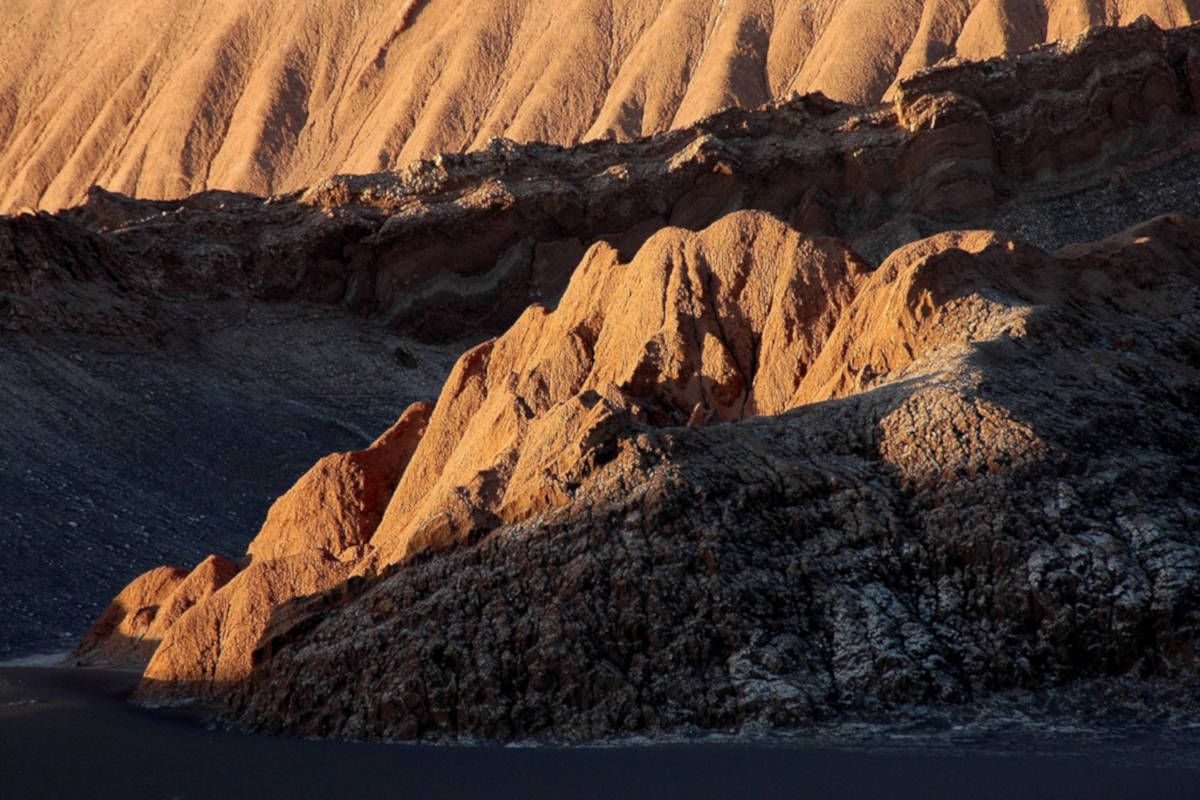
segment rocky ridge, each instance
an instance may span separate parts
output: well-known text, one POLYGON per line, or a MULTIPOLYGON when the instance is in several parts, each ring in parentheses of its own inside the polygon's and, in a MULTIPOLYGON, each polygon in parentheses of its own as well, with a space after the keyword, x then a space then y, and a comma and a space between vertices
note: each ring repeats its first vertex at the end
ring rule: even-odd
MULTIPOLYGON (((529 737, 595 738, 641 731, 783 729, 849 713, 984 700, 999 689, 1047 690, 1103 678, 1130 688, 1194 677, 1200 573, 1196 416, 1200 399, 1200 222, 1178 215, 1157 218, 1113 237, 1050 252, 995 231, 950 230, 898 247, 876 267, 844 239, 917 214, 943 227, 963 209, 1035 193, 1051 163, 1085 185, 1103 166, 1169 164, 1189 150, 1196 32, 1141 25, 1003 62, 952 65, 900 83, 894 106, 854 111, 812 96, 752 113, 728 112, 687 131, 625 145, 595 144, 572 151, 500 145, 490 153, 441 159, 400 175, 334 179, 292 199, 198 198, 200 221, 128 218, 148 205, 109 195, 46 225, 80 225, 99 241, 125 248, 158 224, 199 227, 232 209, 249 233, 262 213, 376 221, 379 230, 356 241, 377 265, 387 229, 409 236, 470 217, 489 262, 488 226, 560 224, 561 184, 531 179, 556 158, 608 176, 612 152, 645 156, 633 179, 591 185, 582 219, 623 235, 548 239, 560 259, 581 255, 559 302, 525 309, 506 333, 463 354, 434 405, 415 405, 369 451, 326 458, 277 503, 235 577, 220 586, 170 570, 148 573, 124 591, 79 650, 80 658, 145 658, 156 635, 140 696, 156 703, 204 697, 237 723, 305 734, 362 738, 529 737), (672 207, 644 218, 637 204, 659 201, 629 187, 668 185, 674 163, 702 166, 672 207), (436 182, 446 163, 482 170, 459 186, 436 182), (790 117, 805 135, 781 136, 778 121, 790 117)), ((390 295, 384 269, 373 274, 374 310, 394 313, 411 296, 436 309, 432 291, 390 295)), ((271 264, 207 271, 244 292, 271 264)), ((186 273, 154 291, 204 292, 186 273)))
MULTIPOLYGON (((1009 59, 944 65, 899 82, 891 104, 863 108, 809 95, 751 111, 729 110, 684 129, 627 143, 595 142, 570 149, 497 140, 483 151, 416 162, 397 172, 331 178, 303 192, 265 199, 214 191, 182 201, 137 201, 95 189, 85 205, 56 216, 24 215, 0 220, 0 327, 11 330, 137 331, 153 327, 155 298, 246 296, 271 301, 290 299, 340 305, 357 313, 383 315, 401 330, 432 341, 503 330, 532 302, 553 302, 588 246, 603 239, 629 257, 650 234, 667 224, 697 230, 742 207, 768 211, 806 233, 841 236, 876 263, 903 242, 962 225, 987 227, 996 209, 1079 192, 1134 185, 1142 171, 1176 161, 1196 171, 1197 28, 1163 31, 1146 21, 1126 29, 1099 29, 1072 43, 1047 47, 1009 59)), ((1151 204, 1136 216, 1197 209, 1151 204)), ((1194 203, 1185 192, 1172 203, 1194 203)))
POLYGON ((1000 689, 1043 689, 1085 678, 1192 680, 1200 613, 1199 475, 1192 464, 1200 405, 1200 222, 1176 216, 1157 219, 1112 239, 1051 254, 989 232, 948 233, 901 248, 873 273, 833 240, 809 240, 760 212, 738 212, 698 234, 669 230, 653 238, 628 265, 593 252, 554 313, 534 308, 505 335, 464 355, 448 381, 379 526, 359 558, 337 559, 322 542, 301 553, 258 560, 168 628, 143 677, 142 698, 159 703, 205 695, 242 724, 323 736, 410 738, 455 736, 595 738, 634 732, 791 727, 849 712, 981 700, 1000 689))

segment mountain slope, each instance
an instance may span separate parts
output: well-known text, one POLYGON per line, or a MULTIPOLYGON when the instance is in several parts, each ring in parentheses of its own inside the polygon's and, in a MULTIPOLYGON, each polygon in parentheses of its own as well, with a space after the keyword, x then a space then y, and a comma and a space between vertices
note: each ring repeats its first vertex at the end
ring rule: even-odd
POLYGON ((875 102, 901 77, 951 56, 981 58, 1079 34, 1095 24, 1126 24, 1145 13, 1166 27, 1190 22, 1200 13, 1196 0, 712 0, 501 0, 479 4, 463 0, 267 0, 225 0, 181 5, 170 0, 136 0, 115 5, 101 0, 12 0, 0 36, 0 211, 28 207, 57 208, 78 203, 93 183, 139 197, 172 198, 214 187, 268 193, 295 190, 336 172, 365 173, 441 152, 483 147, 494 136, 568 144, 609 135, 624 138, 685 126, 728 105, 754 106, 798 92, 820 91, 840 101, 875 102))
MULTIPOLYGON (((141 695, 159 702, 206 695, 242 721, 288 732, 352 737, 531 736, 597 737, 641 731, 790 726, 849 712, 981 700, 1000 689, 1049 689, 1070 679, 1118 678, 1133 697, 1144 679, 1194 680, 1200 621, 1200 546, 1194 534, 1200 478, 1193 464, 1200 411, 1200 221, 1164 216, 1100 242, 1049 253, 990 231, 949 232, 902 247, 873 272, 836 240, 806 238, 765 213, 742 211, 698 232, 664 229, 625 264, 602 243, 588 253, 556 311, 532 308, 507 333, 462 355, 433 410, 414 408, 400 421, 411 449, 381 522, 358 547, 330 546, 324 523, 277 531, 278 514, 268 519, 242 572, 164 626, 156 618, 174 590, 150 572, 119 596, 84 649, 125 653, 132 624, 163 636, 146 669, 141 695)), ((303 508, 346 479, 342 466, 306 475, 280 503, 303 508)), ((379 513, 325 507, 356 527, 379 513)))
POLYGON ((48 335, 63 327, 91 335, 136 337, 150 324, 173 330, 175 303, 318 301, 411 324, 414 308, 435 321, 450 307, 481 331, 515 319, 506 333, 465 351, 433 405, 416 403, 369 449, 323 458, 280 499, 239 559, 144 574, 118 596, 77 653, 83 661, 146 661, 142 697, 158 701, 210 699, 236 721, 291 732, 355 737, 566 736, 787 727, 857 712, 917 714, 940 703, 986 703, 999 691, 1028 690, 1080 704, 1129 699, 1137 714, 1194 710, 1200 588, 1198 437, 1200 408, 1200 221, 1172 213, 1104 239, 1114 219, 1145 218, 1146 197, 1177 211, 1195 202, 1200 26, 1164 32, 1148 22, 1012 58, 948 65, 899 82, 891 106, 852 107, 814 96, 711 116, 697 126, 624 144, 489 146, 483 153, 426 160, 399 172, 329 179, 304 192, 265 200, 216 192, 178 202, 134 200, 98 191, 78 210, 0 219, 1 323, 14 337, 48 335), (1040 248, 1009 234, 948 224, 968 214, 1027 220, 1042 241, 1093 243, 1040 248), (866 259, 849 239, 871 241, 887 257, 866 259), (518 316, 499 307, 545 297, 518 316))
MULTIPOLYGON (((1172 711, 1194 714, 1200 583, 1198 436, 1200 223, 1161 217, 1115 238, 1050 254, 990 232, 951 232, 902 248, 866 278, 843 278, 850 302, 830 315, 837 319, 784 413, 710 424, 660 426, 638 419, 637 406, 671 405, 684 380, 652 369, 599 399, 586 391, 532 418, 493 529, 446 555, 410 558, 374 583, 282 604, 256 650, 253 672, 230 685, 210 685, 232 718, 269 729, 328 736, 401 738, 553 736, 591 738, 639 732, 786 728, 852 713, 921 719, 920 706, 986 702, 998 690, 1034 690, 1048 706, 1117 708, 1160 721, 1172 711), (505 517, 517 478, 549 500, 533 517, 505 517), (554 451, 559 485, 534 467, 554 451)), ((766 297, 748 283, 732 303, 693 320, 708 352, 755 341, 754 307, 766 297)), ((723 359, 694 359, 687 337, 658 336, 639 352, 656 365, 682 367, 687 383, 726 385, 723 359)), ((669 267, 660 274, 704 273, 704 246, 685 233, 686 246, 665 251, 648 244, 631 265, 612 265, 617 282, 647 277, 638 259, 669 267)), ((171 654, 214 645, 168 637, 146 674, 142 692, 159 698, 187 688, 189 674, 165 671, 171 654)), ((795 331, 821 332, 812 297, 775 293, 775 312, 800 318, 795 331)), ((653 328, 661 317, 653 307, 615 303, 603 327, 653 328)), ((727 266, 712 265, 711 295, 670 292, 669 310, 703 306, 726 290, 727 266)), ((498 464, 464 485, 461 497, 486 500, 498 464)), ((712 240, 755 223, 744 211, 698 235, 712 240)), ((779 275, 811 277, 823 268, 801 245, 798 271, 781 262, 779 275)), ((764 254, 733 245, 725 258, 767 268, 764 254)), ((543 347, 564 358, 574 346, 549 329, 543 347)), ((496 342, 495 352, 521 335, 519 326, 496 342)), ((596 345, 594 370, 612 356, 596 345)))
POLYGON ((573 147, 495 143, 482 151, 417 162, 399 171, 326 179, 304 192, 266 199, 213 191, 179 201, 139 201, 95 189, 85 205, 66 212, 0 218, 0 330, 147 331, 163 298, 293 300, 339 305, 429 340, 457 340, 469 332, 496 333, 516 319, 528 304, 556 299, 585 249, 603 240, 627 256, 665 224, 697 231, 738 207, 764 209, 808 234, 838 235, 874 264, 902 243, 953 227, 1001 227, 1045 247, 1101 237, 1160 213, 1200 213, 1193 182, 1200 149, 1196 98, 1200 97, 1200 25, 1164 31, 1146 22, 1125 28, 1099 28, 1071 43, 999 59, 943 65, 898 83, 893 103, 868 107, 839 104, 810 95, 752 110, 730 109, 684 129, 623 143, 595 142, 573 147), (1051 215, 1033 209, 1055 199, 1051 215))

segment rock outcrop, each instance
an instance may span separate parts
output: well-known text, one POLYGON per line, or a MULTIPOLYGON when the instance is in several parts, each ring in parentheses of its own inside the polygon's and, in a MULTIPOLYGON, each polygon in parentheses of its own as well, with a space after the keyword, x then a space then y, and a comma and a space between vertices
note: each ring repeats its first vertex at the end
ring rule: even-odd
POLYGON ((73 655, 78 662, 94 664, 139 664, 149 680, 161 673, 200 689, 211 682, 241 679, 249 672, 251 654, 280 608, 296 598, 316 594, 343 583, 354 574, 353 563, 360 560, 427 425, 431 406, 417 402, 386 432, 363 451, 333 454, 322 459, 272 506, 258 535, 250 542, 242 568, 217 556, 211 556, 189 573, 169 566, 149 571, 126 586, 85 637, 73 655))
POLYGON ((1196 20, 1196 7, 1186 0, 884 0, 605 1, 516 0, 481 5, 463 0, 276 0, 183 6, 163 0, 138 0, 100 13, 84 1, 9 0, 0 50, 0 209, 59 208, 79 203, 92 183, 141 197, 175 198, 215 188, 261 193, 294 191, 335 172, 367 173, 445 152, 484 148, 494 136, 567 145, 607 137, 628 138, 684 127, 728 106, 752 107, 796 93, 819 92, 850 103, 877 103, 897 80, 949 57, 988 58, 1079 35, 1094 25, 1129 24, 1144 13, 1168 28, 1196 20))
MULTIPOLYGON (((221 695, 226 714, 243 724, 322 736, 414 738, 470 736, 591 738, 654 731, 772 729, 848 714, 985 700, 1001 689, 1049 690, 1105 677, 1108 702, 1125 703, 1154 677, 1194 686, 1200 619, 1199 475, 1194 467, 1200 406, 1200 222, 1162 217, 1114 239, 1050 254, 991 233, 945 235, 903 248, 856 286, 787 412, 697 427, 658 427, 619 407, 596 458, 569 445, 557 451, 576 466, 570 490, 529 518, 504 524, 443 556, 409 558, 372 584, 330 602, 315 618, 262 642, 254 675, 221 695)), ((638 404, 674 404, 679 382, 666 378, 638 404)), ((531 418, 542 425, 584 415, 571 400, 531 418)), ((660 324, 661 313, 642 305, 623 324, 660 324)), ((542 343, 560 354, 576 351, 571 340, 556 333, 542 343)))
MULTIPOLYGON (((465 332, 498 333, 533 303, 554 301, 583 253, 597 241, 606 241, 628 258, 649 235, 668 224, 697 231, 737 208, 764 209, 809 234, 840 235, 874 263, 905 241, 964 225, 990 227, 998 210, 1110 186, 1114 179, 1130 187, 1144 171, 1183 160, 1178 172, 1195 171, 1200 30, 1187 28, 1164 32, 1145 22, 1125 29, 1099 29, 1076 41, 1001 60, 949 64, 901 81, 886 106, 845 106, 816 95, 790 99, 754 111, 730 110, 679 130, 623 144, 602 140, 571 149, 497 141, 482 151, 413 163, 396 172, 331 178, 297 194, 266 199, 215 191, 180 201, 137 201, 95 189, 84 206, 61 214, 0 218, 0 329, 34 331, 50 328, 106 332, 155 328, 158 299, 245 297, 268 301, 292 299, 341 305, 357 313, 381 315, 406 332, 430 340, 458 340, 465 332)), ((1107 202, 1147 206, 1104 233, 1164 211, 1200 211, 1184 192, 1165 208, 1113 190, 1107 202)), ((1066 242, 1030 223, 1028 233, 1046 247, 1066 242)))
MULTIPOLYGON (((399 173, 334 178, 297 195, 268 201, 214 193, 180 202, 142 202, 96 191, 87 206, 58 216, 27 217, 50 284, 75 285, 56 261, 58 229, 73 226, 117 253, 107 272, 77 266, 84 278, 145 301, 225 291, 338 303, 437 335, 513 325, 460 357, 434 405, 415 405, 367 451, 324 459, 275 505, 237 575, 176 605, 168 599, 193 579, 176 570, 153 571, 129 585, 80 649, 81 656, 147 657, 150 647, 127 648, 163 616, 139 695, 156 703, 203 697, 238 724, 309 735, 397 739, 555 737, 582 739, 646 732, 788 728, 843 715, 982 701, 1001 689, 1047 692, 1105 679, 1109 697, 1134 697, 1156 679, 1194 686, 1200 621, 1200 471, 1200 221, 1165 215, 1098 242, 1049 250, 993 230, 952 229, 972 209, 999 215, 1109 179, 1134 181, 1193 161, 1200 28, 1167 32, 1144 23, 1004 60, 949 65, 898 82, 890 106, 852 109, 816 95, 712 117, 691 128, 625 144, 597 142, 570 149, 499 142, 484 152, 416 164, 399 173)), ((13 293, 28 325, 43 295, 21 283, 13 293)), ((981 3, 974 7, 1023 29, 1009 8, 981 3)), ((1184 687, 1168 703, 1200 701, 1184 687)))
POLYGON ((181 617, 165 635, 145 666, 143 681, 152 695, 156 682, 166 682, 158 693, 162 697, 203 696, 246 679, 251 670, 253 653, 277 626, 288 627, 308 618, 310 612, 292 614, 298 599, 333 591, 347 582, 354 574, 352 563, 335 558, 326 550, 308 549, 278 558, 252 562, 219 591, 181 617))
POLYGON ((320 548, 255 563, 176 622, 154 654, 140 692, 157 703, 203 694, 241 723, 308 734, 384 738, 557 736, 587 738, 643 731, 793 726, 852 712, 975 700, 1009 688, 1045 689, 1069 680, 1195 676, 1194 645, 1200 630, 1200 545, 1194 536, 1200 480, 1194 466, 1200 406, 1200 222, 1179 216, 1156 219, 1115 238, 1051 254, 991 232, 950 232, 900 248, 874 272, 836 240, 807 238, 761 212, 739 212, 698 233, 670 229, 653 236, 628 264, 602 244, 590 251, 556 310, 530 309, 505 336, 466 352, 454 370, 373 536, 339 560, 320 548))
POLYGON ((385 564, 419 552, 468 542, 502 522, 510 522, 566 502, 586 465, 603 461, 617 421, 626 414, 657 424, 720 421, 783 411, 867 271, 867 266, 836 240, 809 240, 763 213, 739 212, 696 234, 670 227, 650 238, 630 264, 622 264, 616 251, 601 243, 587 253, 555 312, 533 305, 502 338, 477 346, 462 357, 451 374, 426 433, 400 483, 374 540, 385 564))
POLYGON ((246 551, 254 561, 269 561, 313 550, 323 550, 336 558, 369 542, 397 485, 425 431, 432 408, 428 403, 417 403, 407 409, 393 427, 362 451, 333 454, 322 459, 270 508, 264 525, 246 551))
POLYGON ((207 599, 231 580, 238 571, 237 565, 219 556, 209 556, 189 573, 174 567, 163 567, 149 571, 133 581, 113 601, 77 647, 73 657, 80 663, 144 667, 165 635, 188 610, 207 599))

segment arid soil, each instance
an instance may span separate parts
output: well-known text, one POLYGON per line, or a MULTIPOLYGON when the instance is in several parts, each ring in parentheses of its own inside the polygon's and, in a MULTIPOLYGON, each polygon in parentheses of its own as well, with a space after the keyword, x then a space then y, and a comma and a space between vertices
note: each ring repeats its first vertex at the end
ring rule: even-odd
MULTIPOLYGON (((266 199, 216 192, 180 201, 135 200, 98 189, 76 210, 0 219, 0 329, 16 346, 68 335, 99 341, 147 341, 164 353, 183 329, 180 309, 230 306, 288 317, 302 307, 369 334, 361 363, 352 337, 312 337, 316 350, 246 333, 219 358, 296 386, 404 386, 385 398, 386 420, 315 463, 223 557, 148 571, 121 591, 76 649, 77 662, 146 665, 137 696, 149 704, 203 701, 233 725, 327 737, 435 740, 552 738, 579 741, 622 736, 790 730, 835 720, 990 706, 1007 693, 1024 693, 1030 709, 1094 712, 1177 725, 1197 710, 1195 649, 1200 629, 1200 438, 1200 222, 1196 217, 1200 28, 1164 31, 1145 21, 1007 59, 946 65, 890 84, 888 104, 852 107, 815 95, 714 115, 692 126, 627 143, 595 142, 573 148, 505 142, 389 172, 330 178, 298 193, 266 199), (491 335, 462 354, 440 387, 442 342, 491 335), (416 369, 424 384, 375 371, 376 385, 356 375, 390 352, 391 369, 416 369)), ((197 341, 223 340, 219 321, 197 341)))
POLYGON ((1144 14, 1168 28, 1197 20, 1200 9, 1193 0, 571 0, 404 0, 233 0, 181 4, 172 0, 6 0, 0 37, 0 212, 32 208, 56 209, 80 203, 93 183, 140 198, 178 198, 213 188, 266 194, 303 189, 334 173, 371 173, 444 152, 484 148, 493 137, 568 145, 608 137, 623 139, 684 127, 728 106, 753 107, 797 93, 820 92, 841 101, 872 104, 895 90, 895 81, 948 58, 987 58, 1082 34, 1093 25, 1129 24, 1144 14))

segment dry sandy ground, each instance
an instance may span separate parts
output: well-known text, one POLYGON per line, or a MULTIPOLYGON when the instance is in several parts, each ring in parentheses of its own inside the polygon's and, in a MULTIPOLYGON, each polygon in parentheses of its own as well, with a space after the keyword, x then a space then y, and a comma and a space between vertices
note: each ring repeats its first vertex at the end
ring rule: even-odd
POLYGON ((96 670, 6 667, 0 675, 0 798, 244 798, 405 797, 436 798, 730 798, 922 798, 1091 798, 1196 798, 1200 770, 1123 762, 1102 754, 1065 756, 995 755, 972 749, 938 755, 865 749, 823 749, 799 746, 692 744, 591 748, 444 747, 307 741, 228 733, 206 729, 185 719, 152 714, 121 702, 137 679, 136 674, 96 670))

